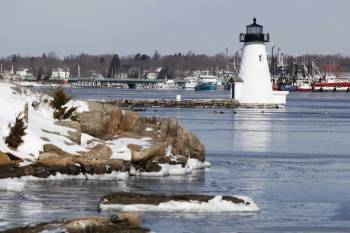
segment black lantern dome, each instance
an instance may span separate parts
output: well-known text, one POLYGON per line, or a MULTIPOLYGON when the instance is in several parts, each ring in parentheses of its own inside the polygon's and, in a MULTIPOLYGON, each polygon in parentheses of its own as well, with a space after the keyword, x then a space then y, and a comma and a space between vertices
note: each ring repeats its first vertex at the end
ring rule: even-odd
POLYGON ((253 24, 246 26, 246 33, 241 33, 240 36, 240 42, 269 42, 269 34, 267 33, 264 34, 263 30, 263 26, 256 23, 256 18, 253 19, 253 24))

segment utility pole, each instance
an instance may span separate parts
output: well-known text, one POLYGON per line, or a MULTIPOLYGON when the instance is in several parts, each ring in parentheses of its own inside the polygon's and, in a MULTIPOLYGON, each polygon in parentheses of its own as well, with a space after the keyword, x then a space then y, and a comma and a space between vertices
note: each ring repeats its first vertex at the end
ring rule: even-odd
POLYGON ((275 75, 275 71, 274 58, 274 48, 277 46, 273 45, 271 49, 272 49, 271 56, 271 69, 270 67, 272 75, 275 75))
POLYGON ((80 65, 78 63, 78 78, 82 77, 81 76, 81 74, 80 65))

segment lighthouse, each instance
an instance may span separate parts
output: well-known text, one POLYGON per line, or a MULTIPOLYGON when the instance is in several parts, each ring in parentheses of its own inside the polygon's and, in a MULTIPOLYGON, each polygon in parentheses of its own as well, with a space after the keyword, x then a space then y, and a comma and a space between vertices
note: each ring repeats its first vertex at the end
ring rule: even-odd
POLYGON ((252 24, 246 26, 246 33, 240 33, 240 42, 244 43, 242 59, 239 74, 240 82, 235 83, 234 88, 234 92, 235 94, 234 99, 238 100, 240 104, 255 105, 285 105, 288 92, 280 91, 274 91, 273 92, 266 51, 265 44, 270 41, 270 37, 268 33, 264 33, 262 25, 257 24, 255 17, 252 24))

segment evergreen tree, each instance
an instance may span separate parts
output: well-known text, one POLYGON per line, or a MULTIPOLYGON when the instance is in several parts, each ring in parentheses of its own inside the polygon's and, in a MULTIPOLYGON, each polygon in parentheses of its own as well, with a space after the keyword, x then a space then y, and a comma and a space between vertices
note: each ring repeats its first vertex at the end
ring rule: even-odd
POLYGON ((20 144, 24 142, 23 141, 22 137, 26 134, 25 131, 26 128, 23 117, 22 118, 21 114, 18 114, 15 121, 15 123, 12 127, 9 123, 10 133, 5 139, 5 142, 10 148, 17 149, 20 144))
POLYGON ((116 55, 118 54, 114 55, 110 64, 110 66, 108 72, 108 76, 109 78, 113 78, 117 73, 119 69, 120 65, 120 60, 118 55, 116 55))

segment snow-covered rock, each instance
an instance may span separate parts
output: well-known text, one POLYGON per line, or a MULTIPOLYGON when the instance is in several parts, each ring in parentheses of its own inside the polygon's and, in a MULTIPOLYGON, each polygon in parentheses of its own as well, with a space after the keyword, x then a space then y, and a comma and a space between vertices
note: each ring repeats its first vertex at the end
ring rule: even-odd
POLYGON ((216 212, 255 212, 259 211, 259 207, 255 204, 253 200, 247 197, 241 196, 216 196, 210 195, 188 194, 176 194, 172 195, 158 194, 144 194, 136 193, 119 192, 108 194, 101 199, 100 210, 107 211, 111 210, 115 211, 138 212, 216 212))

